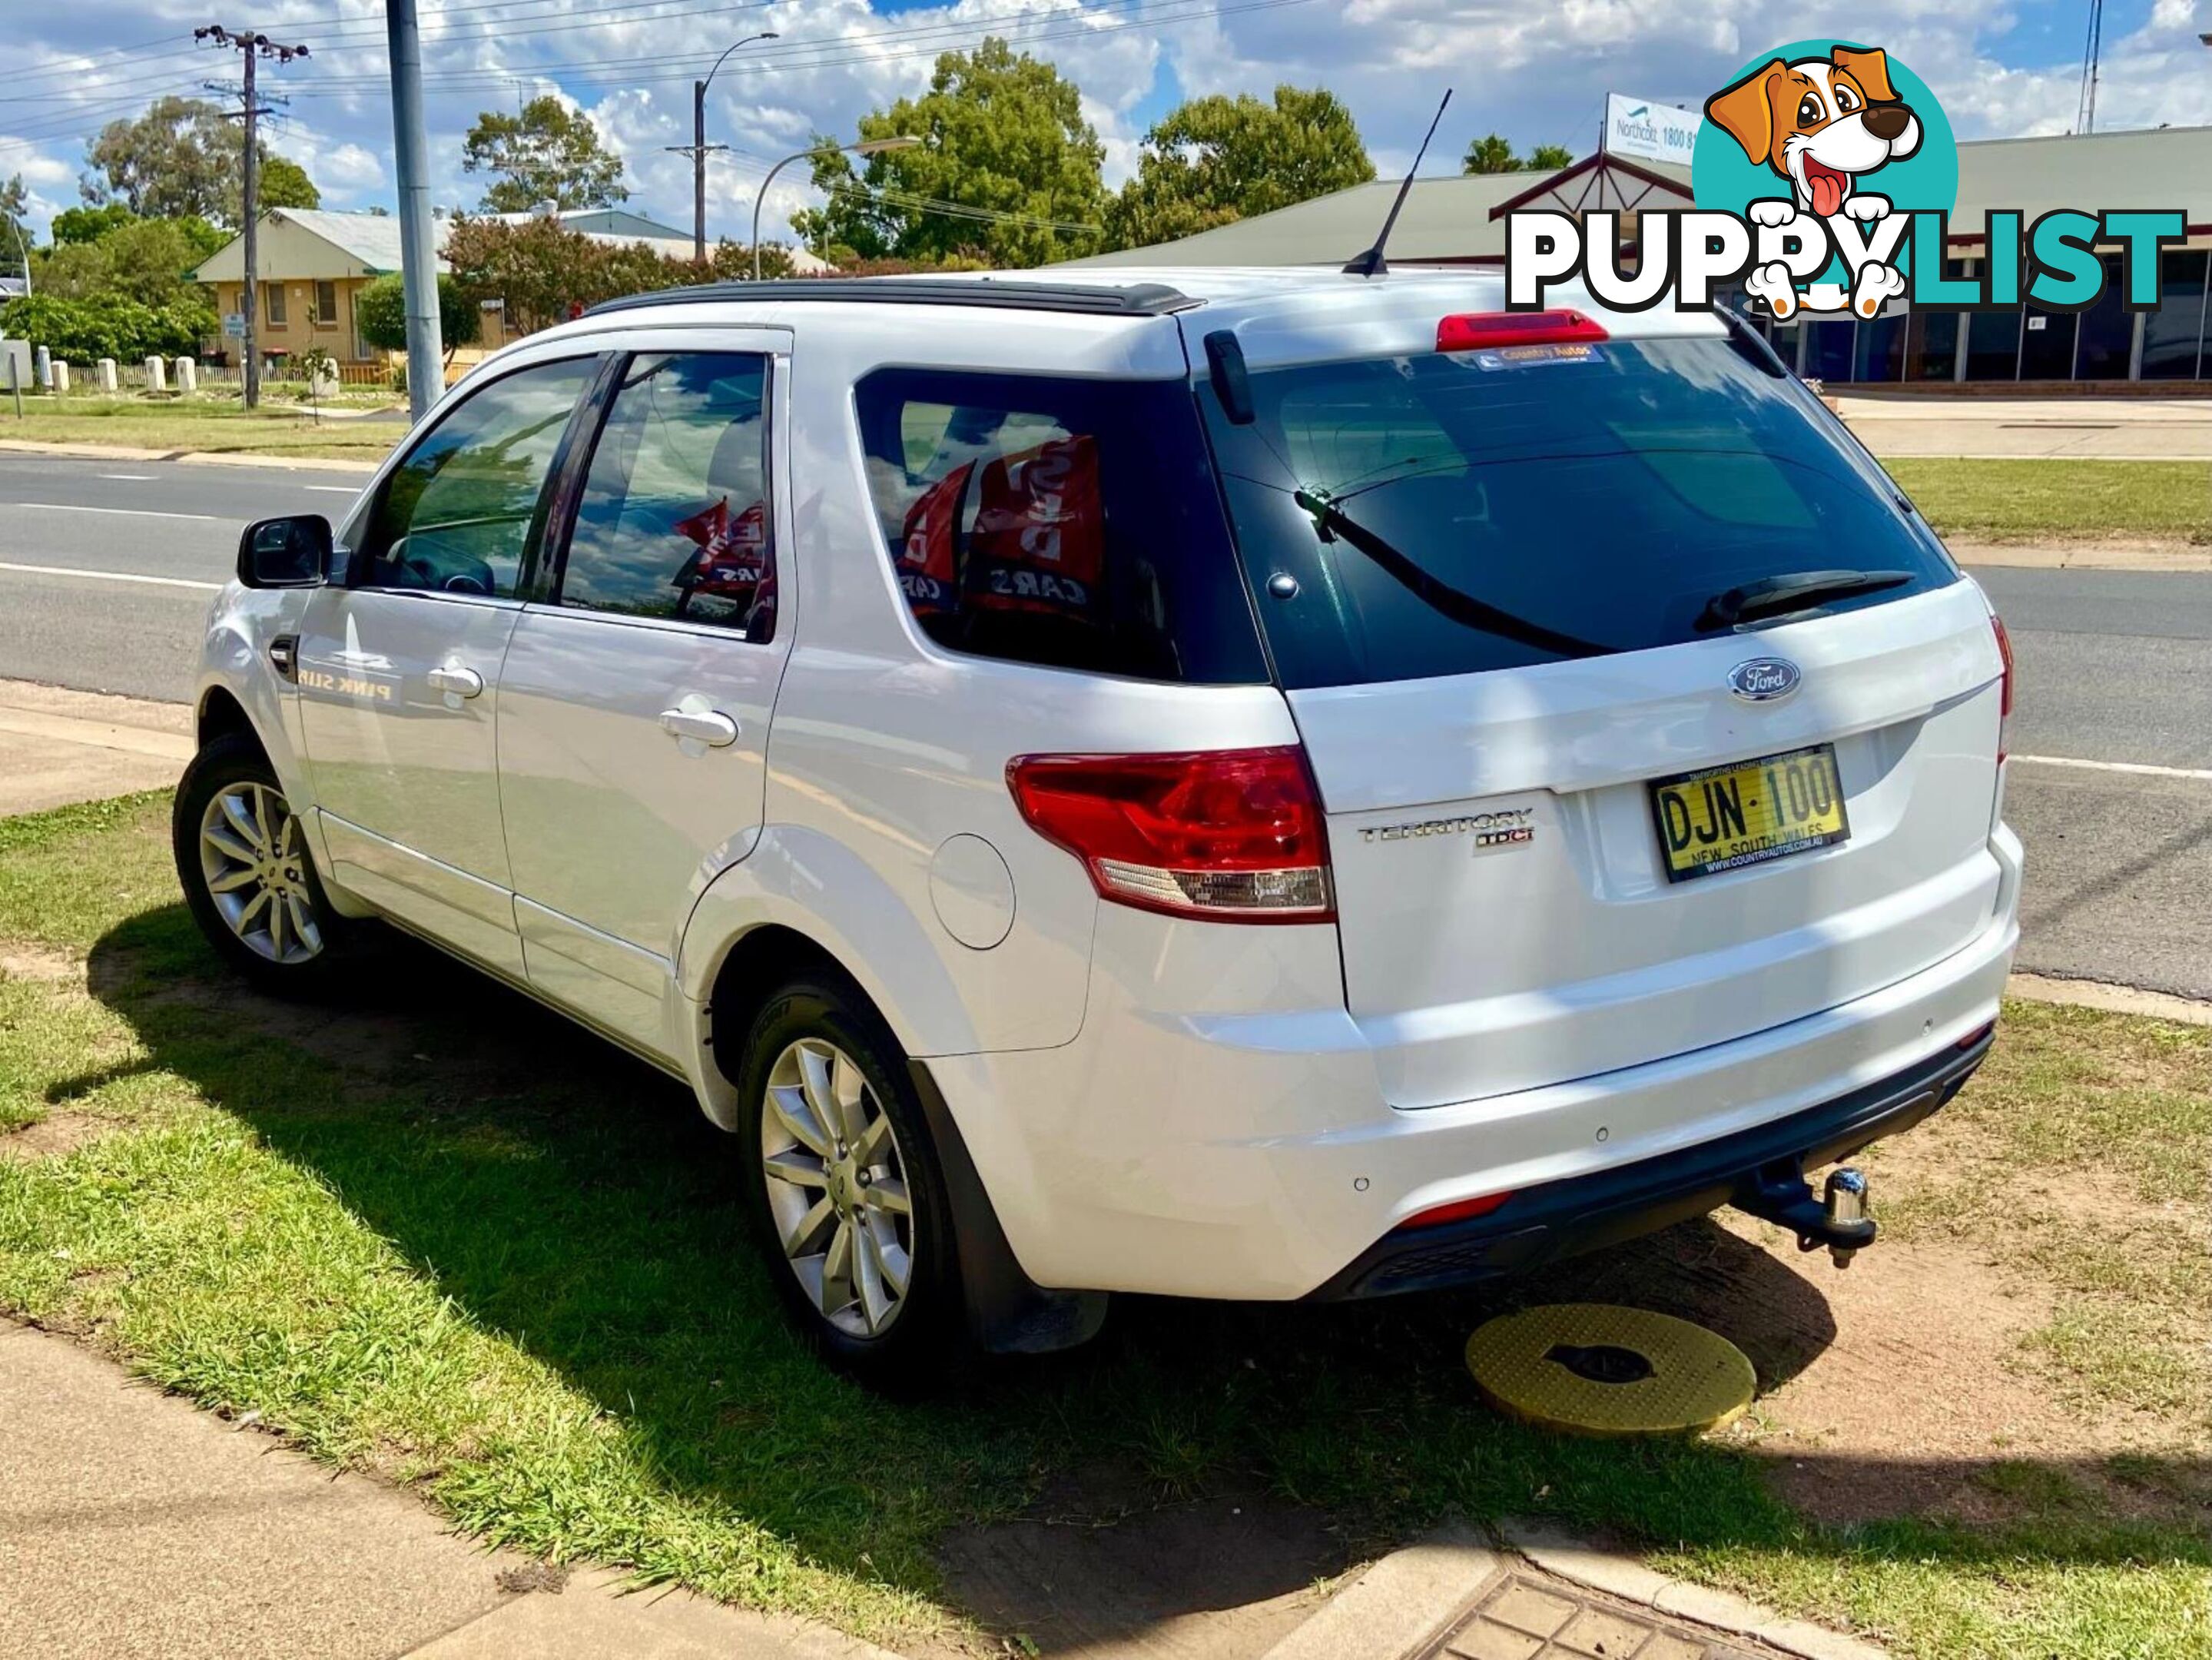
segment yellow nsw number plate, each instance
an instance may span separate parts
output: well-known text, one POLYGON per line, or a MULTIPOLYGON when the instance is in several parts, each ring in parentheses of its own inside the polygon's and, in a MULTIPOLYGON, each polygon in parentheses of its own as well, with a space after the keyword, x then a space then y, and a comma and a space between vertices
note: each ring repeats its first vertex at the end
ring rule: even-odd
POLYGON ((1847 840, 1849 826, 1832 745, 1821 745, 1744 763, 1725 764, 1650 783, 1652 809, 1669 880, 1682 881, 1784 857, 1847 840))

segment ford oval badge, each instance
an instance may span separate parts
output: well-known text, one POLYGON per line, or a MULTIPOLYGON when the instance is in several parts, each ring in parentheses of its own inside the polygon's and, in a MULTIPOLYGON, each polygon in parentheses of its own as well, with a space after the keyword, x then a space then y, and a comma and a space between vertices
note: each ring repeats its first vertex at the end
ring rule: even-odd
POLYGON ((1727 676, 1729 689, 1735 696, 1748 702, 1765 702, 1784 698, 1796 690, 1802 678, 1798 666, 1786 660, 1769 657, 1749 660, 1735 666, 1727 676))

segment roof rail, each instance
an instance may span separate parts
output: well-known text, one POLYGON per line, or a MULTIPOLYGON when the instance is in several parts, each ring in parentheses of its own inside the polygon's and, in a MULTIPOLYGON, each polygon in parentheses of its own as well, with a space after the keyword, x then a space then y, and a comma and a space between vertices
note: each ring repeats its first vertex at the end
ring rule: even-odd
POLYGON ((818 278, 725 282, 657 290, 603 302, 586 310, 586 316, 659 306, 734 301, 794 301, 936 306, 964 306, 1107 316, 1164 316, 1197 307, 1204 303, 1166 285, 1150 283, 1111 286, 963 277, 818 278))

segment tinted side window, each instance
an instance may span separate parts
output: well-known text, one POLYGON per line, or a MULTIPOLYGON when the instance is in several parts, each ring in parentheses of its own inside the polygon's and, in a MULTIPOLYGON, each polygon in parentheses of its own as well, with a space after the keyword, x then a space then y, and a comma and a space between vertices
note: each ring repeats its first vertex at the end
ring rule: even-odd
POLYGON ((777 605, 765 405, 768 359, 752 354, 680 353, 643 355, 631 361, 623 376, 588 470, 562 578, 560 604, 593 611, 726 624, 759 642, 772 638, 777 605))
POLYGON ((871 485, 887 550, 914 616, 933 641, 951 649, 1048 666, 1170 681, 1264 682, 1267 671, 1188 388, 1175 383, 1120 382, 899 369, 876 372, 855 389, 871 485))
POLYGON ((580 358, 539 365, 501 378, 466 398, 430 430, 386 479, 371 522, 362 585, 512 597, 516 592, 538 501, 570 414, 597 368, 595 359, 580 358))

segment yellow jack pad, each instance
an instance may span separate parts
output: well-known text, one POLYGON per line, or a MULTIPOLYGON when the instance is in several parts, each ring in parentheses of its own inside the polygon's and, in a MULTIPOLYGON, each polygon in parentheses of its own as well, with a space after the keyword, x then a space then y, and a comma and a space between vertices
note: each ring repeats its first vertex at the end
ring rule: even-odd
POLYGON ((1484 1400, 1507 1416, 1545 1428, 1595 1437, 1689 1435, 1722 1428, 1744 1413, 1755 1394, 1755 1373, 1747 1357, 1725 1338, 1688 1322, 1646 1310, 1604 1304, 1558 1304, 1535 1307, 1490 1321, 1473 1333, 1465 1348, 1468 1364, 1484 1400))

